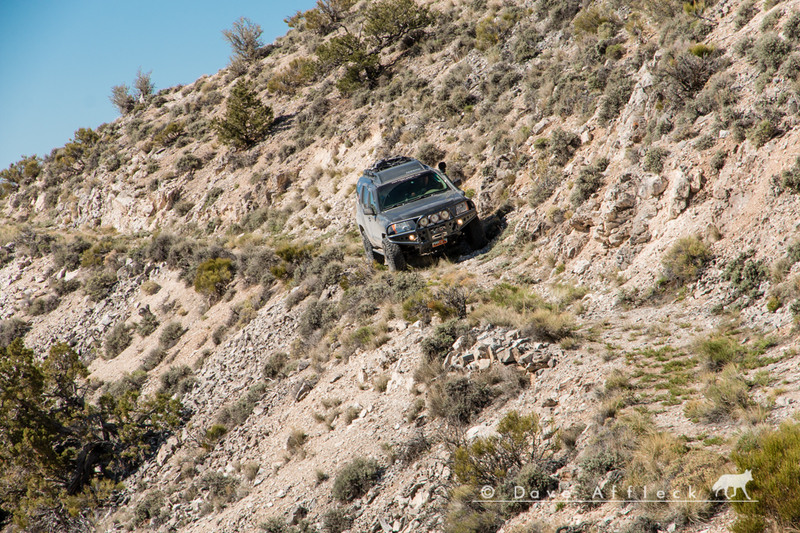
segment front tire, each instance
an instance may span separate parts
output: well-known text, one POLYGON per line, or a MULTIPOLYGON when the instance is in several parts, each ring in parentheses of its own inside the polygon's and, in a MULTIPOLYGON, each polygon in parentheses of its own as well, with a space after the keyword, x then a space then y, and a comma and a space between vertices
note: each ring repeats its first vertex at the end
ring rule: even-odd
POLYGON ((401 248, 399 245, 390 241, 386 238, 384 238, 382 243, 386 265, 387 265, 390 271, 398 271, 405 270, 406 266, 406 260, 401 248))
POLYGON ((468 243, 473 250, 479 250, 486 246, 487 241, 481 220, 476 216, 465 228, 465 236, 468 243))

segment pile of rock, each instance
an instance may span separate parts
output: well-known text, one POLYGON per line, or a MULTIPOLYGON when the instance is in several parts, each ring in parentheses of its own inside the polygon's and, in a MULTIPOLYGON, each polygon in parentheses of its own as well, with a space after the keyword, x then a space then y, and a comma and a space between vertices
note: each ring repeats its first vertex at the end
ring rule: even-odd
POLYGON ((490 368, 492 364, 515 365, 522 367, 529 372, 540 374, 543 369, 554 367, 563 352, 558 346, 543 342, 533 342, 530 338, 521 336, 519 330, 509 330, 495 329, 481 333, 470 346, 470 334, 459 337, 454 343, 451 350, 445 358, 445 367, 452 368, 464 368, 470 370, 485 370, 490 368))

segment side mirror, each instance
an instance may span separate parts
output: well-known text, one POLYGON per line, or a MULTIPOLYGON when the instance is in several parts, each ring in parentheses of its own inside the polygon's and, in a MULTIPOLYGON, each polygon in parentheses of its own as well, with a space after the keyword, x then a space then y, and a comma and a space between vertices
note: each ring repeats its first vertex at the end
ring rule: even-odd
POLYGON ((376 214, 375 213, 374 209, 370 206, 364 206, 363 209, 363 211, 365 215, 373 216, 376 214))
POLYGON ((445 174, 446 174, 446 169, 447 165, 446 164, 444 161, 438 163, 438 170, 445 174))

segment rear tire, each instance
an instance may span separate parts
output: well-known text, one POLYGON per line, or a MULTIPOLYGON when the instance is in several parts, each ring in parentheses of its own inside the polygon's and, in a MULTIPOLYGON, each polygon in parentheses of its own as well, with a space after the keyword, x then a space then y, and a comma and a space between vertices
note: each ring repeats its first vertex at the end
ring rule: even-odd
POLYGON ((473 250, 479 250, 486 246, 487 241, 481 220, 476 216, 465 228, 465 236, 468 243, 473 250))
POLYGON ((405 270, 406 266, 406 260, 400 246, 390 241, 386 237, 383 240, 383 248, 386 265, 387 265, 390 271, 398 271, 405 270))

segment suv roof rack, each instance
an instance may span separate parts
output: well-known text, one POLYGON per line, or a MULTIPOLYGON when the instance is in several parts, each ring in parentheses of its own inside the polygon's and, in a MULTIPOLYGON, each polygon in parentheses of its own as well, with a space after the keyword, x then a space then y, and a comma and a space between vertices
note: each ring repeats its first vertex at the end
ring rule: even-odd
POLYGON ((379 172, 383 170, 397 166, 404 163, 415 161, 414 159, 406 156, 394 156, 387 158, 376 161, 368 170, 375 172, 379 172))

